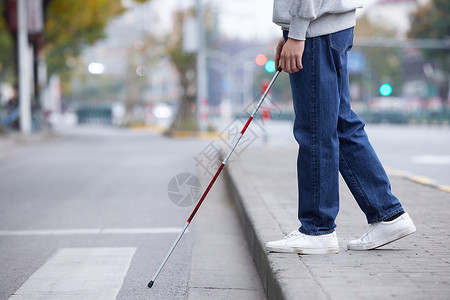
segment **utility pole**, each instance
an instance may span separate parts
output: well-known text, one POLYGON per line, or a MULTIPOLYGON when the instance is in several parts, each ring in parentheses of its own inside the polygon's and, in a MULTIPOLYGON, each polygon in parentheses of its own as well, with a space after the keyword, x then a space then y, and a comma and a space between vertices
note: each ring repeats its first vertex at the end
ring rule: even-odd
POLYGON ((21 132, 27 134, 31 132, 31 70, 30 49, 28 41, 27 9, 27 0, 17 0, 17 14, 18 26, 17 30, 18 36, 18 58, 19 66, 18 70, 19 86, 19 96, 20 118, 20 126, 21 132))
POLYGON ((204 29, 203 9, 202 5, 201 0, 196 0, 197 23, 198 39, 198 49, 196 62, 197 76, 197 103, 196 107, 197 117, 200 131, 205 131, 207 127, 208 119, 208 90, 206 62, 206 53, 204 29))

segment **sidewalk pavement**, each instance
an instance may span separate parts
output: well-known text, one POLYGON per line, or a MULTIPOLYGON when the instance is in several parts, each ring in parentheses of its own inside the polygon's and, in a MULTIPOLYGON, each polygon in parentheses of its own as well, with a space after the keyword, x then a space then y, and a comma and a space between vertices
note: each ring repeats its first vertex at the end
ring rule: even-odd
POLYGON ((20 132, 15 131, 0 133, 0 159, 11 154, 19 152, 29 146, 41 144, 42 143, 57 137, 60 135, 52 131, 47 131, 43 130, 45 131, 40 131, 29 134, 24 134, 20 132))
POLYGON ((235 201, 251 254, 267 295, 269 299, 408 299, 450 299, 450 194, 389 174, 393 191, 415 223, 417 230, 415 234, 376 250, 362 252, 346 250, 346 246, 349 240, 357 238, 364 232, 367 226, 366 220, 341 177, 340 184, 340 212, 336 221, 340 248, 340 253, 332 255, 302 256, 295 254, 269 253, 263 248, 266 242, 279 239, 298 227, 297 212, 296 147, 281 147, 262 146, 248 148, 225 168, 229 188, 235 201))

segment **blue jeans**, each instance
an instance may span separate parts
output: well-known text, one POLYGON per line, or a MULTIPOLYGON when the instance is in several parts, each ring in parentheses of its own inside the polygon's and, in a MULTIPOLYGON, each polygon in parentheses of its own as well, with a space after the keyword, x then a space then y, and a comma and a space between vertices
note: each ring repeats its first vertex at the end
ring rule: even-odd
MULTIPOLYGON (((366 215, 368 223, 379 222, 404 211, 399 201, 392 193, 389 180, 383 167, 371 145, 364 129, 365 123, 351 110, 350 103, 347 66, 347 54, 353 44, 353 27, 333 34, 306 39, 302 62, 304 68, 296 73, 290 74, 290 80, 295 114, 294 135, 299 145, 297 168, 299 201, 298 208, 298 217, 301 223, 300 232, 311 235, 327 234, 333 232, 336 226, 335 221, 339 208, 339 172, 340 172, 362 211, 366 215)), ((286 40, 288 32, 284 31, 284 36, 286 40)))

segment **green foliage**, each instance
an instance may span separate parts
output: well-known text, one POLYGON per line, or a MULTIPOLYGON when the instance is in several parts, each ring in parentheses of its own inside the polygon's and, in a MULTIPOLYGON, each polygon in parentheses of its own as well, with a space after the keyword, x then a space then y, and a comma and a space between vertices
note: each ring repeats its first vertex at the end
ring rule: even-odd
POLYGON ((124 11, 119 0, 76 0, 54 1, 50 2, 47 11, 47 16, 45 24, 45 49, 47 65, 49 74, 58 73, 61 77, 63 82, 68 80, 70 76, 70 68, 66 62, 79 56, 84 46, 93 44, 98 40, 105 37, 104 29, 110 18, 116 16, 124 11))
POLYGON ((426 5, 421 7, 411 16, 412 20, 412 26, 409 35, 416 38, 448 39, 450 38, 450 2, 447 0, 432 0, 426 5))
POLYGON ((13 47, 14 41, 12 37, 7 28, 6 21, 4 17, 5 2, 3 0, 0 4, 0 81, 5 81, 3 80, 12 81, 12 73, 11 71, 13 67, 14 63, 14 56, 12 51, 13 47))
MULTIPOLYGON (((71 74, 71 69, 66 62, 77 58, 85 47, 94 43, 105 36, 104 30, 110 19, 126 11, 121 4, 121 0, 50 0, 47 7, 44 31, 45 44, 44 48, 48 71, 49 75, 55 73, 59 74, 64 82, 67 82, 71 74)), ((13 56, 14 46, 13 41, 6 27, 4 12, 5 1, 1 1, 0 6, 0 66, 3 66, 3 71, 13 68, 13 56)), ((135 2, 142 3, 149 0, 134 0, 135 2)))
MULTIPOLYGON (((409 37, 413 38, 436 39, 441 40, 446 39, 450 39, 450 1, 446 0, 432 0, 426 5, 419 8, 415 13, 411 15, 411 28, 409 32, 409 37)), ((450 72, 450 57, 448 49, 442 49, 440 50, 423 50, 424 54, 429 58, 437 61, 443 70, 450 72)))
MULTIPOLYGON (((415 13, 411 15, 412 26, 409 32, 409 37, 416 38, 446 40, 450 40, 450 1, 446 0, 432 0, 424 6, 420 7, 415 13)), ((450 79, 450 51, 447 49, 422 49, 424 56, 435 63, 435 66, 445 75, 436 82, 439 86, 439 92, 442 99, 447 99, 449 94, 448 80, 450 79)))

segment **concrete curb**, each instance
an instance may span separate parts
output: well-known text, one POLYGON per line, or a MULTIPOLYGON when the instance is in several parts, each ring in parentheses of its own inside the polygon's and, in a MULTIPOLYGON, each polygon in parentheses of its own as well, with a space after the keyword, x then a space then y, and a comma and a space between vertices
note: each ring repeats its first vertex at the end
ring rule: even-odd
POLYGON ((234 179, 236 174, 232 174, 233 170, 225 168, 224 172, 231 197, 235 202, 239 219, 243 229, 246 240, 256 268, 262 282, 263 287, 268 299, 329 299, 323 290, 307 269, 307 266, 300 261, 297 255, 288 255, 277 253, 269 253, 264 250, 264 241, 280 236, 281 232, 280 226, 273 217, 268 209, 261 203, 255 203, 255 198, 245 194, 249 191, 239 190, 234 179))
POLYGON ((269 291, 273 299, 286 299, 283 296, 283 292, 279 284, 275 279, 275 275, 269 265, 269 261, 267 255, 261 247, 262 242, 258 240, 257 234, 250 218, 244 206, 245 205, 239 192, 230 175, 228 170, 226 168, 225 174, 227 185, 232 198, 235 203, 239 219, 251 254, 256 268, 262 282, 265 293, 269 297, 269 291))

